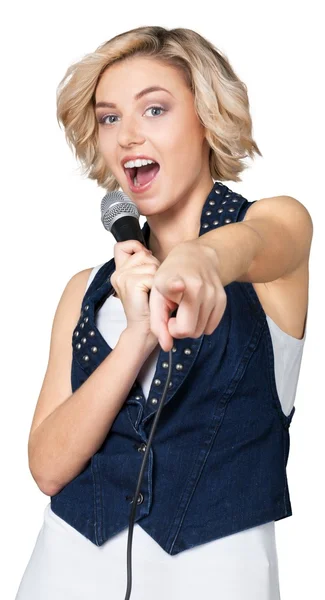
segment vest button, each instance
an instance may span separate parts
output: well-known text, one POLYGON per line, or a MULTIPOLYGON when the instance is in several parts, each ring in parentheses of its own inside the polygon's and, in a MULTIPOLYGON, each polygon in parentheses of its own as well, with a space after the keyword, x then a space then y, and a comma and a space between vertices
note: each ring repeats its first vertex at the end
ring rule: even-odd
POLYGON ((215 190, 215 193, 220 194, 221 193, 220 190, 215 190))
POLYGON ((155 379, 154 382, 154 384, 158 386, 159 385, 161 384, 161 380, 159 379, 155 379))
POLYGON ((98 349, 96 348, 98 347, 94 346, 92 347, 91 348, 92 352, 96 353, 98 349))
POLYGON ((223 208, 219 208, 217 212, 220 213, 224 212, 223 211, 223 208))
POLYGON ((146 444, 144 443, 143 443, 137 448, 138 450, 138 452, 145 452, 146 448, 146 444))
POLYGON ((80 323, 80 328, 84 328, 84 323, 82 323, 84 322, 80 323))
POLYGON ((96 333, 92 330, 89 331, 89 336, 92 336, 92 338, 95 334, 96 333))
POLYGON ((152 404, 157 404, 158 401, 157 398, 152 398, 151 401, 152 404))
POLYGON ((162 365, 163 368, 168 368, 168 362, 163 362, 162 365))
POLYGON ((83 337, 82 339, 81 337, 81 342, 83 343, 87 343, 85 342, 87 341, 85 337, 83 337))
POLYGON ((226 218, 225 221, 225 223, 231 223, 231 219, 230 218, 226 218))
MULTIPOLYGON (((137 504, 141 504, 143 502, 144 498, 142 494, 140 493, 139 492, 138 501, 137 499, 137 504)), ((128 496, 130 495, 126 496, 126 500, 130 500, 131 505, 132 504, 134 499, 134 496, 128 496)))
POLYGON ((213 220, 213 225, 218 225, 219 223, 218 219, 217 221, 216 219, 214 222, 213 220))
POLYGON ((177 369, 175 370, 181 370, 183 369, 183 365, 181 363, 177 363, 175 368, 177 369))
MULTIPOLYGON (((212 201, 209 201, 210 206, 211 205, 215 205, 215 201, 214 200, 210 200, 212 201)), ((221 192, 216 192, 219 193, 221 192)))
POLYGON ((87 316, 85 317, 84 318, 84 322, 86 322, 87 323, 89 319, 89 317, 87 316))
POLYGON ((87 310, 89 309, 89 305, 87 305, 84 307, 86 311, 87 310))
POLYGON ((81 348, 81 344, 79 343, 77 344, 76 345, 76 349, 80 349, 81 348))
POLYGON ((79 332, 77 329, 74 333, 74 336, 77 337, 79 336, 79 332))
POLYGON ((186 348, 185 350, 184 348, 184 354, 189 355, 191 354, 191 349, 190 348, 186 348))
POLYGON ((88 361, 89 360, 89 356, 88 355, 84 355, 83 358, 83 360, 88 361))

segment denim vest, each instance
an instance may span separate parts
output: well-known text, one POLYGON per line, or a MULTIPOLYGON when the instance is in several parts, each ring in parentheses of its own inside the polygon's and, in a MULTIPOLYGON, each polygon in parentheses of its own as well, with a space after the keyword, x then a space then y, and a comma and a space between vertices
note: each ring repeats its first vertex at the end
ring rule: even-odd
MULTIPOLYGON (((286 472, 290 441, 289 428, 295 406, 288 416, 284 414, 276 389, 273 348, 265 313, 251 282, 233 282, 225 286, 227 305, 221 321, 212 334, 193 338, 174 339, 171 382, 152 442, 138 498, 135 520, 168 554, 174 555, 193 547, 267 522, 279 520, 292 515, 286 472)), ((158 404, 161 400, 167 376, 169 354, 161 349, 147 400, 137 378, 102 445, 79 474, 51 498, 51 507, 54 512, 97 546, 128 527, 131 508, 144 453, 158 404)), ((108 296, 114 292, 109 279, 116 267, 113 257, 99 269, 84 296, 79 320, 72 335, 73 354, 71 380, 74 393, 112 350, 96 326, 96 314, 108 296)), ((241 221, 252 203, 220 182, 215 182, 203 206, 199 235, 228 223, 241 221)), ((150 229, 146 220, 142 230, 147 244, 150 229)))

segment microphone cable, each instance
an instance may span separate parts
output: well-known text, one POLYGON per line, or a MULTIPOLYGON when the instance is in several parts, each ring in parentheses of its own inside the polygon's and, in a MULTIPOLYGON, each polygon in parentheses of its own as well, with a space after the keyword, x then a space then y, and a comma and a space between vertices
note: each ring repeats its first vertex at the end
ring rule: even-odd
POLYGON ((138 481, 134 498, 132 502, 132 505, 129 522, 127 550, 127 588, 125 598, 125 600, 129 600, 131 594, 132 578, 131 551, 134 525, 135 513, 137 506, 137 501, 142 481, 144 470, 146 464, 149 451, 151 444, 157 425, 167 393, 171 376, 172 366, 172 348, 169 351, 169 358, 167 380, 163 392, 162 397, 153 422, 140 470, 138 481))

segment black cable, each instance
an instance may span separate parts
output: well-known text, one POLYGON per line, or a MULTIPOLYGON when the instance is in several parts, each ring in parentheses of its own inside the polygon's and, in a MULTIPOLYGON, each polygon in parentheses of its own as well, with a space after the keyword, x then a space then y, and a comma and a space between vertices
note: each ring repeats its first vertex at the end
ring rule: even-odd
POLYGON ((161 412, 167 392, 170 380, 172 367, 172 351, 170 348, 169 353, 169 359, 167 380, 165 386, 161 400, 153 422, 145 452, 143 458, 133 503, 131 510, 129 524, 127 551, 127 588, 125 600, 129 600, 131 593, 132 579, 131 556, 131 551, 134 523, 135 513, 137 506, 137 501, 141 485, 148 454, 155 431, 161 412))

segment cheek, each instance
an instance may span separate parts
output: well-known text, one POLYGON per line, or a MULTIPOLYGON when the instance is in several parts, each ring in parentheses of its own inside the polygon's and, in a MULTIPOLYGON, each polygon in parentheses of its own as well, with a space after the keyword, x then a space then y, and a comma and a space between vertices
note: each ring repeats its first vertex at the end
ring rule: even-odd
POLYGON ((197 131, 197 122, 195 121, 186 114, 183 119, 179 119, 177 123, 174 123, 172 130, 166 131, 166 147, 170 149, 171 156, 177 158, 177 163, 180 165, 189 165, 189 161, 195 164, 197 159, 195 155, 197 146, 199 143, 197 131))
POLYGON ((102 135, 99 132, 97 142, 97 146, 98 152, 104 156, 105 158, 105 141, 102 135))
POLYGON ((106 128, 102 126, 99 126, 97 136, 99 149, 104 152, 104 151, 111 150, 111 148, 115 146, 116 148, 116 140, 113 131, 110 131, 106 128))
POLYGON ((101 133, 99 131, 98 138, 98 148, 101 153, 106 154, 104 153, 108 151, 110 145, 107 136, 105 136, 101 133))
POLYGON ((118 170, 118 166, 114 160, 114 154, 116 150, 116 146, 112 146, 111 142, 104 136, 99 136, 98 139, 97 146, 99 154, 103 157, 105 163, 115 175, 118 170))

